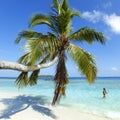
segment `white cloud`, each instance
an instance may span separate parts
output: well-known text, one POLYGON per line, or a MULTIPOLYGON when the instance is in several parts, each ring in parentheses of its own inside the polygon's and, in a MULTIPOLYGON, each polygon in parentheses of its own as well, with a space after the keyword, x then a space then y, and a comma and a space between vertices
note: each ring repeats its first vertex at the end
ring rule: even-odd
POLYGON ((115 71, 119 71, 119 69, 115 67, 112 67, 112 70, 115 71))
POLYGON ((117 16, 116 14, 113 14, 109 15, 105 15, 104 17, 104 21, 111 29, 114 33, 120 34, 120 16, 117 16))
POLYGON ((117 34, 120 34, 120 16, 116 15, 115 13, 110 15, 103 13, 102 12, 93 10, 93 12, 89 12, 87 11, 82 13, 82 17, 87 20, 94 23, 101 21, 103 22, 110 27, 110 30, 117 34))
POLYGON ((92 11, 94 12, 91 12, 87 11, 82 13, 82 17, 94 23, 95 23, 100 20, 100 19, 102 15, 101 16, 102 13, 98 11, 94 10, 92 11))

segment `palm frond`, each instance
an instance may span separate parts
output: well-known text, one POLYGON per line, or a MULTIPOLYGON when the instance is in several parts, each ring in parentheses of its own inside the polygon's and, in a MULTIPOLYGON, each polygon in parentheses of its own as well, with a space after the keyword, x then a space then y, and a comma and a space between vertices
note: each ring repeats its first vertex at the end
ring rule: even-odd
POLYGON ((41 36, 43 36, 41 33, 35 32, 31 30, 23 30, 25 31, 21 31, 18 35, 18 37, 17 37, 15 42, 18 43, 19 43, 22 38, 25 39, 38 38, 41 36))
POLYGON ((81 17, 80 12, 76 10, 72 10, 71 13, 71 18, 73 18, 75 16, 81 17))
POLYGON ((62 3, 61 8, 65 11, 67 11, 69 9, 68 2, 67 0, 63 0, 62 3))
POLYGON ((39 75, 40 69, 38 70, 33 71, 29 78, 29 85, 32 86, 37 84, 39 75))
POLYGON ((55 52, 60 43, 59 42, 55 35, 51 33, 47 33, 47 35, 43 35, 43 34, 31 31, 22 31, 19 35, 19 39, 24 38, 28 39, 27 40, 26 45, 25 43, 24 49, 25 49, 27 53, 20 58, 19 61, 20 63, 28 65, 32 65, 35 64, 36 61, 43 58, 49 53, 51 54, 55 52))
POLYGON ((29 27, 33 27, 37 25, 44 24, 49 25, 47 26, 51 26, 51 21, 49 16, 41 14, 37 14, 33 16, 30 21, 29 26, 29 27))
POLYGON ((58 0, 53 0, 53 7, 57 9, 58 11, 60 8, 60 4, 58 0))
POLYGON ((31 52, 27 53, 19 58, 18 62, 22 64, 28 65, 27 64, 29 63, 30 59, 29 56, 30 58, 30 53, 31 52))
POLYGON ((83 28, 79 29, 79 30, 68 37, 69 40, 74 40, 83 41, 87 41, 85 42, 91 43, 95 41, 99 42, 103 44, 105 43, 105 39, 104 35, 100 32, 97 32, 93 29, 91 29, 87 27, 83 28))
POLYGON ((92 55, 88 53, 82 49, 75 45, 71 44, 70 44, 67 50, 68 50, 68 51, 70 55, 76 63, 78 67, 81 72, 81 73, 85 75, 89 83, 92 83, 94 80, 96 76, 97 72, 96 63, 95 65, 95 60, 92 55))
POLYGON ((65 14, 61 14, 58 19, 58 21, 59 31, 61 35, 66 35, 70 33, 71 29, 71 18, 69 10, 68 12, 67 10, 65 14))
POLYGON ((28 51, 30 53, 28 59, 29 57, 28 61, 29 59, 28 65, 34 65, 36 62, 37 61, 43 56, 44 56, 45 51, 42 50, 42 44, 41 40, 28 40, 27 45, 26 43, 25 47, 28 51))
POLYGON ((18 87, 20 88, 24 87, 28 85, 29 78, 28 77, 28 72, 21 72, 21 73, 17 78, 15 82, 18 87))
POLYGON ((20 58, 19 62, 24 63, 22 64, 33 65, 39 60, 45 58, 45 56, 49 54, 51 55, 56 52, 57 52, 57 49, 59 45, 60 44, 58 40, 54 34, 50 33, 49 33, 46 35, 39 36, 39 38, 34 38, 34 39, 32 38, 28 40, 27 41, 24 47, 27 52, 27 54, 26 54, 20 58))
POLYGON ((59 16, 56 17, 56 15, 54 15, 51 17, 54 30, 53 28, 53 30, 58 32, 55 32, 61 35, 67 35, 71 30, 71 15, 69 10, 66 11, 62 11, 60 15, 59 13, 59 16))
POLYGON ((59 11, 58 9, 56 10, 53 9, 53 11, 50 18, 51 18, 51 20, 52 24, 50 28, 51 28, 51 30, 57 34, 61 35, 65 35, 69 34, 69 33, 71 30, 71 12, 68 6, 67 0, 63 0, 62 4, 59 3, 60 7, 59 11))

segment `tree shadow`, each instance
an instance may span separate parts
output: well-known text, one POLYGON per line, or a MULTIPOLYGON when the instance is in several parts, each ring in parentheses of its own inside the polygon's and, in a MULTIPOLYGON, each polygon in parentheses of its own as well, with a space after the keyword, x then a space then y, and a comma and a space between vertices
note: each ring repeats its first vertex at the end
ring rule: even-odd
POLYGON ((48 108, 43 106, 44 105, 49 102, 47 100, 47 98, 46 100, 44 96, 38 96, 32 97, 34 96, 27 96, 21 95, 19 96, 18 96, 14 98, 7 98, 0 100, 0 102, 6 105, 7 106, 4 110, 0 111, 1 115, 0 113, 0 119, 5 118, 11 118, 9 117, 15 114, 25 110, 29 108, 30 107, 34 110, 43 114, 50 117, 55 119, 56 117, 52 112, 52 110, 48 108))

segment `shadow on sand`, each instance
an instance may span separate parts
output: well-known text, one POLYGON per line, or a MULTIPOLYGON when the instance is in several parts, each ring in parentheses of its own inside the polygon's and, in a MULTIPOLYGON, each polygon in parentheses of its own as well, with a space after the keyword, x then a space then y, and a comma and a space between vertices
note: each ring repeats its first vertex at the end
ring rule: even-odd
POLYGON ((40 112, 42 114, 43 114, 47 116, 55 119, 56 117, 52 112, 52 110, 46 107, 43 107, 43 104, 44 106, 47 102, 47 98, 46 100, 45 97, 37 96, 34 97, 30 96, 25 96, 23 95, 21 96, 21 95, 14 98, 7 98, 0 100, 0 103, 2 103, 6 105, 7 107, 2 111, 0 111, 0 119, 4 118, 2 119, 11 118, 9 117, 15 114, 25 110, 29 108, 30 107, 34 110, 40 112))

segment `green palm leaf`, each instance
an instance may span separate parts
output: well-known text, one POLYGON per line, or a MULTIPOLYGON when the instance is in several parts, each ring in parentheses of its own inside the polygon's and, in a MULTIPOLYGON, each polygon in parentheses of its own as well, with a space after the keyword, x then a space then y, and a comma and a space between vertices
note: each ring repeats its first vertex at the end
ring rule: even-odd
POLYGON ((83 74, 87 77, 88 82, 91 83, 93 82, 95 78, 97 73, 97 69, 95 64, 95 60, 92 55, 89 54, 85 51, 77 46, 76 46, 72 44, 70 44, 67 50, 68 50, 69 53, 75 62, 76 62, 79 69, 82 73, 83 74))
POLYGON ((41 35, 43 34, 38 35, 38 38, 34 38, 34 36, 28 40, 27 41, 24 47, 27 52, 26 54, 19 59, 19 62, 27 65, 33 65, 39 60, 44 58, 45 56, 49 54, 52 55, 57 52, 57 47, 58 47, 60 43, 54 34, 50 33, 47 34, 49 35, 41 35))
POLYGON ((28 72, 22 72, 17 78, 15 82, 16 82, 16 85, 20 88, 21 88, 28 85, 29 81, 28 74, 28 72))
POLYGON ((38 70, 33 71, 29 78, 29 85, 32 86, 37 84, 39 75, 40 69, 38 70))
POLYGON ((80 12, 76 10, 72 10, 71 13, 71 18, 73 18, 75 16, 81 17, 80 13, 78 13, 80 12))
POLYGON ((70 33, 71 29, 71 18, 73 14, 71 14, 71 11, 68 6, 67 0, 63 0, 62 3, 63 4, 61 4, 56 1, 57 3, 58 5, 59 3, 60 9, 53 10, 53 14, 52 12, 50 19, 51 18, 52 25, 51 26, 52 31, 58 34, 62 35, 66 35, 70 33))
POLYGON ((99 42, 103 44, 105 43, 105 39, 104 35, 100 32, 97 32, 93 29, 91 29, 87 27, 80 29, 76 32, 69 36, 68 39, 71 40, 85 41, 89 43, 93 43, 91 42, 95 41, 99 42))
POLYGON ((53 0, 53 7, 57 9, 58 10, 60 10, 60 4, 58 0, 53 0))
POLYGON ((23 64, 28 65, 28 64, 30 60, 30 53, 31 52, 27 53, 19 58, 18 62, 23 64))
POLYGON ((28 40, 27 45, 26 43, 25 47, 27 50, 28 52, 29 50, 30 55, 29 53, 29 58, 30 60, 28 64, 29 65, 34 65, 36 62, 37 61, 42 57, 44 56, 46 51, 42 50, 45 48, 42 48, 43 41, 36 39, 34 40, 28 40))
POLYGON ((61 8, 65 11, 67 11, 69 8, 67 0, 63 0, 62 3, 61 8))
POLYGON ((42 36, 43 36, 43 34, 36 32, 35 32, 31 30, 23 30, 25 31, 21 31, 18 35, 18 37, 17 37, 15 42, 18 43, 19 43, 22 38, 25 39, 38 38, 42 36))
POLYGON ((58 19, 59 33, 63 35, 66 35, 70 33, 71 29, 71 15, 69 11, 68 10, 65 14, 61 14, 58 19))
POLYGON ((48 24, 46 25, 51 26, 51 21, 49 16, 41 14, 37 14, 33 16, 30 21, 29 27, 33 27, 37 25, 44 24, 48 24))

